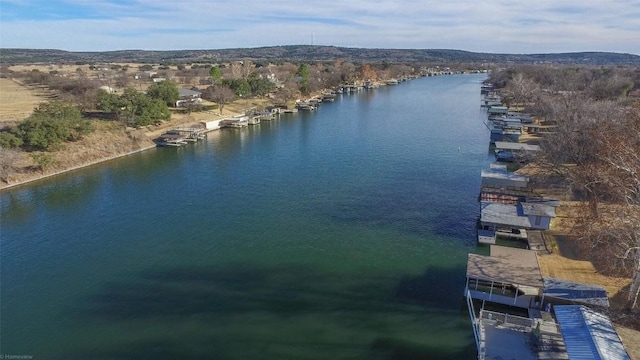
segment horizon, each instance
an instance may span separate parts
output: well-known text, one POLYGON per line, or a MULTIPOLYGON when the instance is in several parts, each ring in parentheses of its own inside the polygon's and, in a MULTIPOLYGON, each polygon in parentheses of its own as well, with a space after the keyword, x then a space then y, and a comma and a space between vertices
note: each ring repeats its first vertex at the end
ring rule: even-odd
POLYGON ((384 1, 373 4, 364 1, 330 4, 316 0, 301 5, 290 1, 278 0, 267 3, 251 0, 215 2, 192 0, 177 3, 167 0, 109 0, 97 1, 75 0, 0 0, 0 47, 20 49, 52 49, 76 52, 95 52, 129 50, 164 51, 259 48, 276 46, 311 45, 369 49, 446 49, 495 54, 542 54, 588 52, 606 52, 639 55, 640 31, 640 4, 621 0, 584 2, 577 0, 567 0, 559 4, 550 0, 533 3, 523 0, 477 3, 473 0, 456 0, 445 3, 429 0, 416 3, 408 0, 384 1))
POLYGON ((94 53, 117 52, 133 51, 154 52, 191 51, 219 51, 232 50, 255 49, 266 48, 289 47, 305 46, 314 47, 326 47, 350 49, 377 50, 392 50, 409 51, 413 50, 436 51, 456 51, 479 54, 484 53, 494 55, 551 55, 572 54, 595 53, 605 53, 636 56, 640 57, 640 54, 606 51, 595 51, 591 50, 579 51, 570 51, 548 52, 542 53, 538 52, 524 53, 505 53, 497 52, 475 51, 451 48, 391 48, 369 47, 351 47, 332 45, 289 44, 287 45, 270 45, 251 47, 204 48, 180 49, 136 49, 132 48, 124 49, 102 50, 69 50, 54 48, 28 48, 0 47, 0 50, 29 50, 52 51, 61 51, 73 53, 94 53))

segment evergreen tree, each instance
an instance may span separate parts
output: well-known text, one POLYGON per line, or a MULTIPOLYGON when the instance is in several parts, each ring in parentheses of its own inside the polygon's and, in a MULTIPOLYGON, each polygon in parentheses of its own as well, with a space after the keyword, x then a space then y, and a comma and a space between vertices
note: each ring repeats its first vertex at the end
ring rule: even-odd
POLYGON ((161 81, 150 86, 147 90, 147 94, 150 98, 155 99, 161 100, 169 106, 175 106, 176 101, 179 99, 179 91, 177 86, 174 82, 168 81, 161 81))

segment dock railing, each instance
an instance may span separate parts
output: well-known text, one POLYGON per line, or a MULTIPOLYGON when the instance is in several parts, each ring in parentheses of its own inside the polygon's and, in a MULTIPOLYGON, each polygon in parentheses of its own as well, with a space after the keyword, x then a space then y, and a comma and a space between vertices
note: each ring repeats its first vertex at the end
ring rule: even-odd
POLYGON ((481 326, 480 322, 478 318, 476 318, 476 313, 473 304, 473 299, 469 291, 467 290, 466 298, 468 310, 472 325, 478 356, 478 360, 485 360, 485 347, 483 346, 483 342, 481 338, 481 331, 480 326, 481 326))
POLYGON ((518 328, 523 331, 531 331, 535 326, 535 321, 534 319, 522 317, 505 313, 501 313, 485 310, 484 309, 480 311, 480 320, 489 320, 496 321, 498 324, 518 328))

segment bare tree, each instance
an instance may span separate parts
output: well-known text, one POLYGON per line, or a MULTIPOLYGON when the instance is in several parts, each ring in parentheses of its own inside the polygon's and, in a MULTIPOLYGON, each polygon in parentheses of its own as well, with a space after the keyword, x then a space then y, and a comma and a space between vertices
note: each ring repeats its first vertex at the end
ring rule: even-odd
POLYGON ((235 99, 235 92, 230 88, 226 86, 218 85, 208 87, 204 92, 202 96, 206 99, 217 103, 221 114, 225 105, 235 99))
POLYGON ((588 215, 589 209, 583 214, 578 214, 576 223, 573 229, 586 253, 590 259, 599 265, 599 267, 614 275, 632 277, 627 298, 629 308, 635 310, 639 308, 638 301, 640 297, 640 209, 638 205, 626 206, 621 206, 617 204, 609 204, 602 209, 599 217, 595 219, 588 215))
POLYGON ((131 77, 127 74, 123 72, 122 72, 116 76, 115 81, 115 86, 122 89, 129 87, 129 86, 131 82, 131 77))
POLYGON ((231 71, 231 75, 233 79, 237 79, 242 77, 243 72, 242 65, 241 63, 236 61, 237 62, 233 62, 230 67, 231 71))
POLYGON ((528 67, 526 76, 512 68, 492 75, 494 79, 504 78, 504 95, 514 103, 529 106, 534 101, 536 112, 548 122, 556 126, 555 132, 544 136, 541 141, 543 150, 536 160, 537 165, 566 180, 573 190, 586 198, 585 206, 575 218, 574 232, 588 257, 611 272, 632 278, 627 299, 629 308, 638 310, 640 297, 640 102, 630 104, 628 100, 618 100, 628 89, 628 77, 608 70, 591 70, 580 68, 545 69, 539 73, 528 67))
POLYGON ((534 94, 538 92, 539 88, 537 84, 531 79, 525 76, 521 73, 517 73, 513 79, 509 81, 503 90, 503 100, 510 105, 525 105, 525 102, 534 100, 534 94))
POLYGON ((543 150, 537 160, 538 164, 553 173, 565 178, 574 190, 584 195, 588 201, 594 217, 598 217, 598 204, 601 199, 611 197, 612 188, 606 185, 611 181, 601 162, 600 157, 609 145, 604 136, 609 136, 608 131, 603 131, 607 126, 615 123, 623 114, 622 108, 614 102, 608 101, 595 102, 587 98, 573 94, 555 96, 555 101, 549 104, 547 118, 557 125, 555 132, 544 137, 541 142, 543 150))
POLYGON ((375 70, 374 71, 370 64, 363 64, 359 69, 359 75, 360 79, 365 80, 375 80, 377 77, 375 70))
POLYGON ((297 88, 297 83, 292 79, 288 80, 290 81, 285 82, 284 86, 278 89, 275 95, 275 100, 284 104, 288 103, 288 102, 293 100, 300 95, 300 91, 297 88))
POLYGON ((255 67, 255 66, 251 60, 245 59, 247 60, 243 60, 241 70, 241 75, 244 79, 248 78, 250 74, 254 71, 255 67))

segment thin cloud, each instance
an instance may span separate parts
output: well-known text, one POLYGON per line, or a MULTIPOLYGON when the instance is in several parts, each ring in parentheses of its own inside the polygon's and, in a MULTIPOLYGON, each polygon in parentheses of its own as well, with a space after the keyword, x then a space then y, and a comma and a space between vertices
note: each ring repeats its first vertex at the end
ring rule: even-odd
POLYGON ((583 51, 606 51, 638 53, 640 49, 640 3, 626 0, 565 0, 560 3, 554 0, 497 0, 480 2, 473 0, 430 1, 386 0, 375 2, 356 0, 342 3, 311 0, 302 3, 286 0, 259 1, 255 0, 220 0, 215 2, 200 0, 173 1, 165 0, 62 0, 42 1, 0 0, 0 24, 2 35, 0 47, 57 48, 68 50, 175 49, 230 48, 312 43, 323 45, 375 48, 450 48, 481 52, 526 53, 583 51))

